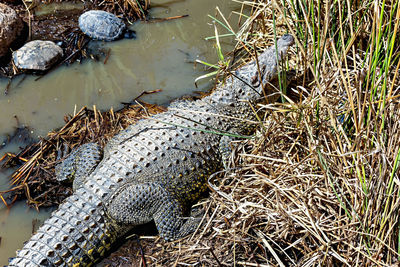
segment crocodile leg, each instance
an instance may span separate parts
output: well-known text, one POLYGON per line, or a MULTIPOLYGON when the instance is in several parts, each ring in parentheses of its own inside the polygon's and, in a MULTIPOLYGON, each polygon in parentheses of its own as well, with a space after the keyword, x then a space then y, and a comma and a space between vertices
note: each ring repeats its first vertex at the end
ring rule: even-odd
POLYGON ((87 143, 75 149, 70 153, 68 157, 55 167, 56 175, 56 179, 61 182, 73 182, 73 188, 75 192, 85 181, 97 166, 101 160, 103 156, 103 151, 100 145, 96 143, 87 143))
POLYGON ((112 195, 106 203, 106 211, 110 217, 120 223, 135 225, 146 223, 154 219, 156 225, 160 235, 167 240, 175 240, 183 237, 195 231, 201 218, 184 218, 184 213, 181 205, 174 199, 170 196, 169 192, 156 183, 137 184, 127 183, 112 195))

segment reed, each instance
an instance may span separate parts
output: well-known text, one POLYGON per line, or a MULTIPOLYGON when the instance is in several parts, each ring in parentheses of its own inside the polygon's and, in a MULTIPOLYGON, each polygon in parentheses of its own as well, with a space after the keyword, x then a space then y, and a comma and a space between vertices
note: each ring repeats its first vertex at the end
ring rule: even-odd
POLYGON ((386 266, 398 263, 400 249, 399 222, 399 171, 400 147, 398 102, 400 83, 398 72, 400 64, 398 27, 400 14, 399 1, 341 1, 283 0, 279 1, 239 1, 251 8, 252 14, 243 25, 238 35, 238 49, 254 52, 253 47, 263 47, 265 42, 273 43, 277 36, 287 31, 295 36, 297 47, 293 50, 288 66, 297 71, 297 81, 291 83, 292 89, 285 102, 263 105, 267 115, 264 119, 263 131, 254 139, 238 142, 231 164, 233 169, 227 171, 222 177, 210 179, 211 199, 205 202, 209 210, 206 227, 200 229, 194 238, 196 242, 186 246, 193 251, 193 261, 205 258, 217 265, 216 258, 224 266, 267 264, 275 266, 297 265, 302 266, 386 266), (213 254, 205 252, 207 247, 213 250, 213 254))
MULTIPOLYGON (((399 213, 400 201, 399 178, 400 141, 399 130, 400 124, 399 97, 400 81, 398 74, 400 63, 398 26, 400 17, 399 1, 344 1, 283 0, 279 1, 235 1, 242 3, 251 13, 235 35, 238 41, 234 55, 251 54, 271 44, 283 33, 288 32, 296 36, 296 46, 291 52, 290 59, 285 67, 296 70, 297 79, 289 84, 287 96, 282 95, 285 101, 260 106, 267 112, 256 138, 234 142, 235 149, 231 159, 231 168, 210 178, 211 196, 202 202, 206 212, 202 225, 190 239, 169 243, 144 237, 140 239, 147 263, 157 266, 166 265, 183 266, 193 264, 208 266, 396 266, 400 257, 399 213)), ((113 255, 110 261, 121 262, 120 256, 140 254, 140 250, 134 241, 113 255)), ((144 261, 137 257, 124 258, 132 262, 144 261)), ((235 66, 249 60, 236 58, 235 66)), ((221 29, 219 37, 232 34, 221 29)), ((237 13, 241 19, 246 15, 237 13)))

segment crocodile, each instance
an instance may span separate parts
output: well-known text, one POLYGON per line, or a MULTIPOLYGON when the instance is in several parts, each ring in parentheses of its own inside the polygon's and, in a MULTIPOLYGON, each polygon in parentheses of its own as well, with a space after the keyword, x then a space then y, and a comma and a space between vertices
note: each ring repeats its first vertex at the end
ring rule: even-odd
MULTIPOLYGON (((142 120, 117 134, 106 144, 101 160, 93 170, 79 178, 79 182, 74 184, 74 193, 57 208, 17 254, 15 258, 10 259, 9 266, 90 266, 102 259, 118 241, 136 226, 153 220, 161 237, 168 241, 180 239, 195 231, 200 221, 199 217, 188 216, 192 206, 207 189, 207 180, 210 175, 222 169, 224 155, 229 151, 229 141, 240 135, 250 134, 256 126, 246 121, 256 119, 254 108, 256 104, 265 99, 263 90, 266 84, 277 76, 280 61, 286 56, 288 49, 294 42, 293 36, 285 34, 257 58, 233 72, 211 94, 196 101, 183 100, 172 102, 167 111, 142 120)), ((87 153, 78 153, 81 160, 84 164, 87 153)))

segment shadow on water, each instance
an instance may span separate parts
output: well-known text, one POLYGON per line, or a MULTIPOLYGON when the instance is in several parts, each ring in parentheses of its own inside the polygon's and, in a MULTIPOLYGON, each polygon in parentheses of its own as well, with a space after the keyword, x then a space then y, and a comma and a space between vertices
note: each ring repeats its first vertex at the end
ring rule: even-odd
MULTIPOLYGON (((36 76, 21 76, 14 79, 8 89, 8 95, 3 94, 9 80, 0 80, 0 142, 4 140, 5 136, 16 129, 15 115, 22 125, 28 125, 32 137, 44 136, 49 130, 59 127, 63 124, 63 116, 68 113, 72 113, 84 106, 96 105, 98 109, 120 108, 123 102, 129 102, 145 91, 163 89, 160 93, 142 96, 142 100, 153 103, 164 104, 177 97, 199 90, 206 90, 211 86, 207 81, 199 82, 199 88, 194 87, 194 79, 206 73, 202 66, 195 67, 193 63, 197 58, 213 63, 217 62, 217 55, 213 47, 214 41, 204 41, 205 37, 214 36, 214 25, 207 14, 215 15, 216 5, 228 16, 232 10, 240 11, 240 6, 230 0, 179 0, 171 1, 153 0, 149 17, 162 18, 189 14, 189 17, 157 23, 138 22, 130 27, 137 32, 137 40, 122 40, 110 43, 94 42, 91 46, 97 46, 104 51, 109 51, 110 55, 105 65, 103 61, 86 60, 80 64, 76 63, 69 66, 62 66, 35 82, 36 76)), ((15 255, 14 251, 22 246, 23 241, 29 238, 32 232, 32 219, 44 220, 50 213, 45 211, 39 213, 26 207, 25 203, 17 203, 10 211, 3 206, 0 207, 0 266, 6 264, 8 258, 15 255)), ((9 173, 0 171, 0 185, 3 190, 8 186, 7 178, 9 173)), ((0 152, 11 151, 16 152, 21 144, 17 141, 0 152)), ((231 50, 232 39, 224 39, 222 44, 226 51, 231 50)), ((237 18, 234 14, 232 20, 236 25, 237 18)), ((221 29, 220 34, 227 33, 221 29)))

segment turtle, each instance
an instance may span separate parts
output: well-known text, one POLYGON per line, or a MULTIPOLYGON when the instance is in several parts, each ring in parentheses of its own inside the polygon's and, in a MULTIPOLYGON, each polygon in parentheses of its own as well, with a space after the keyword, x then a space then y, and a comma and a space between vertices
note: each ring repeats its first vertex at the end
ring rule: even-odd
POLYGON ((111 41, 117 40, 123 38, 136 38, 136 32, 128 29, 123 21, 113 14, 105 11, 97 10, 91 10, 82 14, 79 18, 79 26, 82 32, 94 40, 111 41))
POLYGON ((0 3, 0 57, 6 56, 10 52, 10 48, 17 39, 23 34, 24 26, 22 19, 18 15, 15 10, 8 6, 4 4, 0 3))
POLYGON ((27 43, 19 49, 13 52, 13 59, 14 63, 17 67, 21 69, 32 70, 44 71, 48 69, 55 63, 63 56, 63 49, 51 41, 35 40, 27 43))

